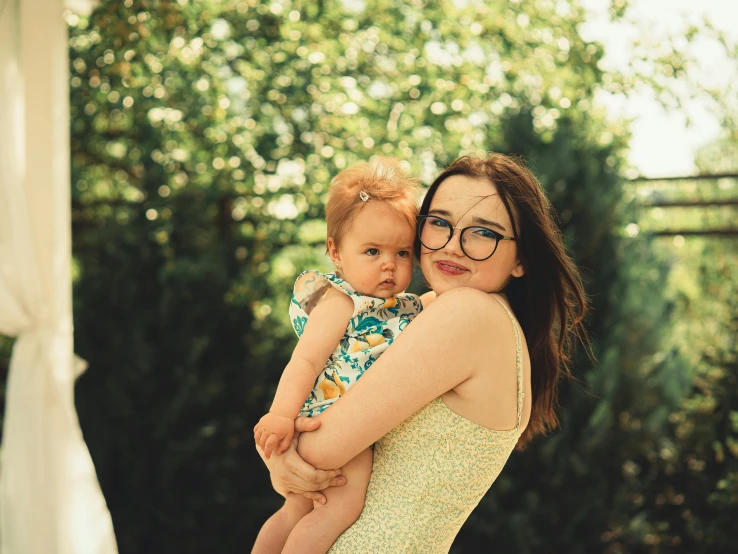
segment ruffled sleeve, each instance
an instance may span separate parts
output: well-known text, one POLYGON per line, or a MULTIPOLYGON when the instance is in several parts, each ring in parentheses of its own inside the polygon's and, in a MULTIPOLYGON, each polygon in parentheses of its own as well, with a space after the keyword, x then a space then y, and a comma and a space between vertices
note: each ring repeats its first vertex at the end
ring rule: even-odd
POLYGON ((290 320, 298 338, 303 334, 308 317, 314 308, 331 287, 336 289, 352 298, 356 311, 357 301, 361 296, 356 294, 348 284, 333 274, 323 274, 315 270, 307 270, 300 274, 296 280, 289 308, 290 320))

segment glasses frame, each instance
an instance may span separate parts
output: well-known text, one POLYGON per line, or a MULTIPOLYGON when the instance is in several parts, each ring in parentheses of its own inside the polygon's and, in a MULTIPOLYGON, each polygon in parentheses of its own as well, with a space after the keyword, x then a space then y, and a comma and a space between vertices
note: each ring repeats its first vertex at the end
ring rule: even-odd
POLYGON ((453 226, 449 221, 441 217, 433 215, 422 215, 416 217, 417 229, 417 235, 421 245, 425 248, 432 251, 437 251, 446 247, 453 237, 455 230, 460 230, 459 243, 461 249, 465 256, 475 261, 485 261, 493 256, 502 240, 517 241, 515 237, 506 236, 492 229, 478 225, 463 227, 453 226), (495 235, 497 241, 494 249, 490 255, 484 258, 475 258, 469 255, 464 248, 463 241, 463 234, 470 229, 483 229, 495 235), (422 242, 421 234, 424 222, 429 218, 434 218, 445 222, 449 228, 449 235, 447 241, 441 246, 437 248, 430 248, 422 242))

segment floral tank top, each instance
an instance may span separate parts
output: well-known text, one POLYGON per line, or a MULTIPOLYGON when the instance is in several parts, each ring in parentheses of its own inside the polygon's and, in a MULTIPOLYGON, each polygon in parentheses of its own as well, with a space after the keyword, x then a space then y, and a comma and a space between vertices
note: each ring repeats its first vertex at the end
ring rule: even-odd
POLYGON ((302 335, 310 313, 327 291, 332 287, 349 296, 354 304, 354 309, 345 332, 336 348, 327 361, 299 415, 311 417, 319 414, 344 394, 394 341, 397 336, 422 309, 420 298, 415 294, 403 293, 386 299, 365 296, 355 291, 348 283, 332 273, 323 274, 312 269, 302 273, 296 280, 289 310, 291 322, 298 337, 302 335))

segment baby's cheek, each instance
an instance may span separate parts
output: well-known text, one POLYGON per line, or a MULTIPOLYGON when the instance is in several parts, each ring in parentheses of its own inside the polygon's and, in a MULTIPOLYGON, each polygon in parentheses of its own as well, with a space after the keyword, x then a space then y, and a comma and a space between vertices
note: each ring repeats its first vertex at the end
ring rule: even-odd
POLYGON ((402 270, 403 272, 403 277, 408 279, 411 277, 412 273, 412 260, 406 260, 408 261, 403 260, 402 270))

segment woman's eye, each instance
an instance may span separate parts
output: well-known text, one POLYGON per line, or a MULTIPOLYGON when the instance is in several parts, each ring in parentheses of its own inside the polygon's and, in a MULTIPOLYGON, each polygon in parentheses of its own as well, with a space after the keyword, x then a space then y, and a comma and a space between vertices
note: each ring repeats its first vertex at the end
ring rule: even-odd
POLYGON ((475 228, 474 233, 476 235, 481 238, 486 239, 496 239, 496 234, 492 231, 485 228, 475 228))
POLYGON ((448 224, 445 220, 437 218, 428 218, 430 219, 430 224, 433 226, 442 227, 446 227, 450 226, 448 224))
POLYGON ((408 258, 410 254, 409 251, 403 250, 405 251, 399 251, 397 255, 401 258, 408 258))
POLYGON ((378 249, 374 248, 371 248, 367 250, 366 253, 367 254, 371 256, 375 256, 379 254, 379 253, 378 249))

